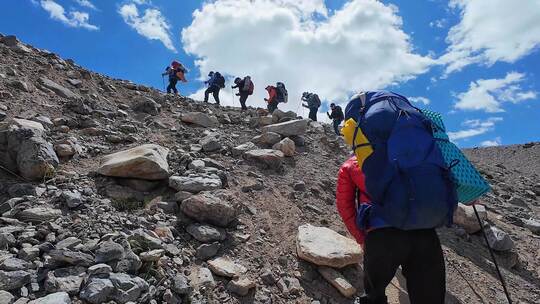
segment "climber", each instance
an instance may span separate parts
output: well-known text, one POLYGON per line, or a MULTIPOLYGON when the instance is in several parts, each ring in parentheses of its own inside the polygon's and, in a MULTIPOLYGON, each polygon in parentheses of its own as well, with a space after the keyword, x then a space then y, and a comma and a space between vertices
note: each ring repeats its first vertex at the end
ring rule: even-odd
POLYGON ((276 89, 276 87, 270 85, 265 88, 270 96, 268 98, 264 98, 264 99, 267 103, 267 108, 270 113, 272 113, 277 109, 278 105, 276 89))
POLYGON ((243 111, 247 110, 246 103, 248 96, 253 94, 254 88, 254 86, 250 76, 247 76, 242 79, 238 77, 234 80, 235 85, 230 87, 233 89, 238 88, 239 92, 235 95, 237 96, 241 96, 239 100, 241 105, 242 112, 243 111))
POLYGON ((360 299, 360 303, 371 304, 387 303, 385 290, 400 266, 406 279, 410 302, 414 304, 443 304, 445 297, 445 264, 440 242, 435 228, 451 224, 457 201, 453 185, 446 172, 442 155, 436 146, 430 126, 424 123, 425 116, 413 107, 405 97, 391 92, 379 91, 359 94, 350 101, 345 110, 345 124, 341 131, 347 144, 353 146, 354 156, 347 160, 339 169, 336 193, 336 203, 338 211, 349 231, 364 249, 364 279, 365 293, 360 299))
POLYGON ((209 80, 205 81, 205 82, 208 86, 204 93, 205 94, 204 101, 206 103, 208 103, 209 94, 212 93, 218 107, 220 105, 219 94, 220 90, 225 87, 225 78, 218 72, 209 71, 211 72, 208 74, 209 80))
POLYGON ((327 113, 328 117, 333 120, 333 127, 336 134, 336 135, 340 136, 341 134, 339 130, 339 126, 343 120, 344 119, 344 115, 341 107, 337 106, 333 103, 330 104, 331 113, 327 113))
POLYGON ((171 89, 173 91, 175 95, 178 95, 178 91, 176 87, 176 85, 178 81, 179 80, 183 82, 187 82, 186 78, 185 77, 185 73, 187 73, 187 69, 180 63, 176 61, 173 61, 170 66, 167 67, 164 73, 162 73, 162 76, 168 75, 169 77, 169 83, 166 89, 167 93, 171 93, 171 89))
POLYGON ((313 121, 317 121, 317 114, 318 110, 321 105, 321 102, 318 95, 314 93, 306 92, 305 91, 302 95, 301 100, 305 102, 306 102, 306 104, 302 103, 302 106, 309 109, 309 113, 308 117, 313 121))

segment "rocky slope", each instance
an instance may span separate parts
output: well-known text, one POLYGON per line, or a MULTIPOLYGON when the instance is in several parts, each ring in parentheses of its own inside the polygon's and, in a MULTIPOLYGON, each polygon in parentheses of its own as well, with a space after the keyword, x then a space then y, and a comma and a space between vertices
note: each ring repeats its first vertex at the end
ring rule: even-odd
MULTIPOLYGON (((350 240, 335 210, 334 201, 336 171, 350 153, 328 126, 308 122, 291 113, 278 112, 272 117, 259 108, 241 112, 236 108, 219 108, 182 97, 168 96, 154 89, 90 72, 49 52, 23 44, 14 37, 0 37, 0 303, 352 303, 362 290, 361 251, 350 240)), ((521 303, 538 303, 540 299, 539 178, 540 143, 527 145, 466 151, 493 185, 494 191, 483 199, 485 226, 480 227, 471 220, 471 210, 461 206, 457 226, 439 230, 447 260, 448 303, 505 303, 485 244, 478 231, 482 228, 488 232, 514 300, 521 303)), ((388 289, 391 303, 406 303, 406 288, 400 274, 388 289)))

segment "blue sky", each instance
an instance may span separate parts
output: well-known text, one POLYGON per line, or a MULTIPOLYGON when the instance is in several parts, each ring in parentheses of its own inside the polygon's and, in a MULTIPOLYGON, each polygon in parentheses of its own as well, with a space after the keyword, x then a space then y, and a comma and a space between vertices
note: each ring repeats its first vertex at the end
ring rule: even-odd
MULTIPOLYGON (((302 91, 315 91, 327 102, 336 102, 343 105, 352 93, 359 90, 390 89, 410 97, 421 107, 428 107, 444 114, 447 127, 454 141, 463 147, 520 143, 540 140, 540 74, 540 3, 535 0, 512 1, 494 0, 409 1, 341 0, 219 0, 215 1, 173 0, 9 0, 2 2, 0 33, 17 35, 22 41, 72 59, 84 67, 113 77, 125 79, 163 89, 161 72, 172 59, 180 60, 189 68, 188 83, 178 86, 182 94, 200 98, 203 86, 201 75, 217 69, 230 77, 251 74, 256 86, 256 93, 247 104, 263 106, 264 86, 280 80, 287 84, 292 100, 283 108, 302 111, 297 100, 302 91)), ((228 89, 221 93, 225 104, 235 104, 228 89)))

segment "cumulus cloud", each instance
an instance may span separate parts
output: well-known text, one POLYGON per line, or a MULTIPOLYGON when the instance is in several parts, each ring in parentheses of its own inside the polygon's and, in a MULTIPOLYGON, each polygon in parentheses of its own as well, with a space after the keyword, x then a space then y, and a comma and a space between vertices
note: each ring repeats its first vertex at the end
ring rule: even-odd
POLYGON ((496 137, 495 139, 491 140, 482 141, 479 146, 486 147, 500 146, 502 143, 501 137, 496 137))
POLYGON ((55 20, 59 21, 68 26, 73 27, 80 28, 84 28, 90 30, 98 30, 98 27, 89 23, 89 14, 85 12, 75 11, 71 11, 67 14, 64 7, 52 0, 41 0, 40 3, 41 7, 49 13, 51 18, 55 20))
MULTIPOLYGON (((266 94, 264 87, 282 80, 289 90, 289 103, 279 107, 289 110, 299 110, 301 92, 308 91, 318 93, 323 100, 343 103, 353 92, 383 88, 412 78, 427 71, 436 62, 430 57, 415 53, 409 37, 402 29, 402 21, 395 6, 387 5, 375 0, 351 0, 340 9, 329 12, 322 0, 219 0, 204 3, 201 9, 194 11, 192 24, 182 30, 182 41, 186 52, 197 57, 196 64, 203 76, 213 69, 228 75, 241 76, 250 75, 254 81, 256 93, 247 101, 252 105, 263 106, 266 94)), ((202 89, 192 97, 200 98, 202 89)))
POLYGON ((453 9, 460 10, 461 18, 459 23, 451 28, 446 39, 449 44, 447 53, 440 58, 440 63, 447 64, 445 74, 457 71, 470 64, 479 63, 490 65, 498 61, 502 61, 512 63, 534 51, 540 44, 540 1, 477 0, 451 0, 449 6, 453 9))
POLYGON ((137 33, 148 39, 161 41, 166 48, 174 52, 177 52, 172 41, 170 31, 171 26, 159 10, 155 8, 145 8, 143 15, 140 14, 136 3, 140 3, 144 4, 145 2, 138 1, 135 3, 130 3, 122 5, 119 10, 119 13, 122 17, 125 23, 137 31, 137 33))
POLYGON ((88 0, 75 0, 80 6, 95 10, 97 10, 97 9, 94 4, 90 1, 88 0))
POLYGON ((488 112, 503 112, 501 104, 504 102, 518 103, 527 100, 535 99, 538 94, 534 91, 526 91, 519 84, 525 80, 525 74, 516 72, 511 72, 501 79, 482 79, 471 82, 468 91, 457 95, 458 100, 454 106, 458 110, 482 110, 488 112))
POLYGON ((431 101, 428 98, 419 96, 417 97, 408 97, 409 100, 415 103, 420 103, 424 105, 429 105, 431 101))
POLYGON ((491 117, 485 120, 475 119, 471 120, 467 120, 462 123, 462 125, 465 129, 453 132, 448 132, 448 137, 449 135, 450 140, 455 141, 466 139, 486 133, 493 130, 497 122, 503 121, 503 117, 491 117))

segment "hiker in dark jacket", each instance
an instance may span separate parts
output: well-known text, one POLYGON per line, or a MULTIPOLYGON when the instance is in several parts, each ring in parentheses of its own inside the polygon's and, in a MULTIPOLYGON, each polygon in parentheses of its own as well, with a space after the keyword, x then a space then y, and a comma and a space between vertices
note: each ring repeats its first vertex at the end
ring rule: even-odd
POLYGON ((168 94, 169 94, 172 90, 176 96, 178 93, 178 89, 177 91, 176 85, 179 80, 183 82, 188 82, 185 78, 185 73, 187 73, 187 69, 184 68, 182 64, 176 61, 173 61, 170 66, 167 67, 164 73, 162 73, 162 76, 168 75, 169 79, 169 83, 166 89, 168 94))
POLYGON ((269 97, 264 99, 267 103, 267 108, 270 113, 272 113, 278 108, 277 91, 275 86, 270 86, 270 85, 265 88, 267 91, 269 95, 269 97))
POLYGON ((317 121, 317 113, 319 108, 321 104, 320 100, 317 94, 307 92, 303 92, 301 100, 307 103, 305 105, 303 102, 302 106, 309 109, 309 113, 308 117, 313 121, 317 121))
POLYGON ((341 134, 339 129, 339 125, 340 125, 344 118, 344 115, 341 107, 337 106, 333 103, 330 104, 331 113, 327 113, 328 117, 333 120, 333 127, 336 134, 336 135, 340 136, 341 134))
POLYGON ((223 84, 219 84, 219 79, 223 77, 219 72, 215 72, 211 71, 208 75, 209 79, 204 83, 208 85, 208 88, 204 91, 205 96, 204 101, 206 104, 208 101, 209 95, 211 92, 216 102, 216 105, 220 106, 219 93, 223 84))
POLYGON ((240 101, 242 111, 243 111, 247 110, 246 103, 248 96, 252 94, 253 93, 252 89, 253 89, 252 83, 250 87, 250 84, 251 80, 249 76, 247 76, 243 79, 242 79, 238 77, 234 80, 235 85, 231 87, 232 89, 239 88, 239 92, 235 95, 240 97, 239 101, 240 101))

